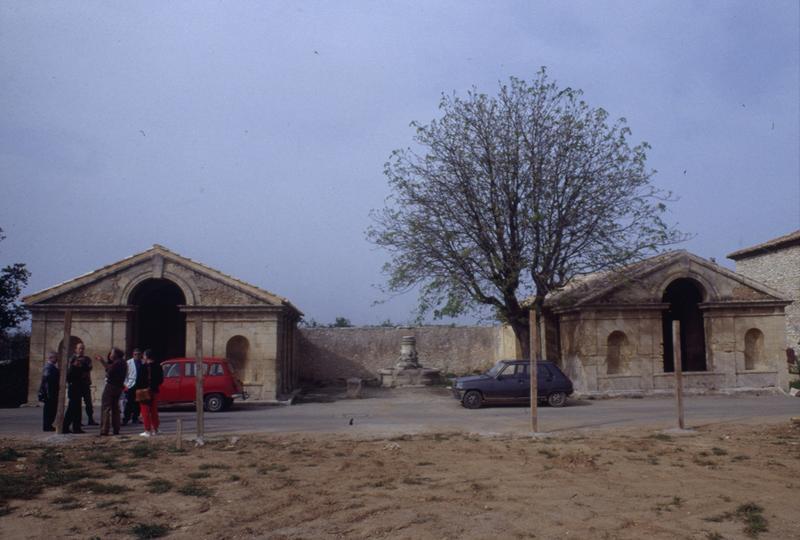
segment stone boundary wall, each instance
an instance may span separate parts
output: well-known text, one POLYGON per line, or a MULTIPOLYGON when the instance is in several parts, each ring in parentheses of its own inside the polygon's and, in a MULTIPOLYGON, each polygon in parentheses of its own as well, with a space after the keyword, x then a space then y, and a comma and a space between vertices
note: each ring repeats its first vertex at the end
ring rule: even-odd
POLYGON ((503 327, 475 326, 423 326, 416 327, 300 328, 299 332, 297 356, 299 361, 301 379, 320 382, 338 382, 351 377, 358 377, 366 380, 378 378, 378 370, 394 366, 400 355, 401 337, 414 335, 420 363, 425 367, 439 368, 448 373, 465 374, 488 368, 499 359, 515 357, 515 341, 511 330, 503 327))
POLYGON ((770 286, 783 293, 794 302, 785 308, 787 341, 787 346, 794 348, 796 353, 800 356, 800 246, 796 245, 762 254, 747 257, 736 261, 736 271, 750 278, 770 286))

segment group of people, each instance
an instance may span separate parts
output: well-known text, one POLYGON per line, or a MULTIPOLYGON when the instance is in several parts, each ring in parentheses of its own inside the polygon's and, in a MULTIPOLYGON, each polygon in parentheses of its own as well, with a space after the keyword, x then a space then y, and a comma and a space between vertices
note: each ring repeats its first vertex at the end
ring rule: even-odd
MULTIPOLYGON (((140 413, 145 429, 140 435, 146 437, 154 436, 159 433, 158 392, 163 380, 163 373, 160 363, 156 361, 151 350, 134 349, 132 357, 126 361, 122 349, 112 347, 105 359, 97 355, 94 359, 102 364, 106 372, 105 383, 101 400, 100 435, 119 434, 121 424, 137 423, 140 413), (120 401, 125 402, 122 420, 120 401)), ((85 355, 85 345, 79 342, 67 364, 66 380, 67 384, 67 405, 62 424, 62 433, 86 433, 82 428, 82 401, 85 405, 88 425, 98 425, 95 420, 91 394, 91 373, 93 366, 92 359, 85 355)), ((59 395, 59 379, 58 354, 52 350, 47 356, 38 397, 44 405, 43 416, 43 431, 55 431, 53 424, 56 419, 59 395)))

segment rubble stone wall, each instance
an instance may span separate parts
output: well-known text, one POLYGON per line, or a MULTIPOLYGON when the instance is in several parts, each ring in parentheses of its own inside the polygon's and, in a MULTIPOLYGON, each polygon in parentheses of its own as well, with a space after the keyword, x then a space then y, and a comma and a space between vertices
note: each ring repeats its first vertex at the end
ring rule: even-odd
POLYGON ((466 374, 478 370, 483 371, 499 359, 514 358, 515 345, 512 331, 503 327, 471 326, 454 327, 446 326, 411 327, 300 328, 297 352, 301 368, 300 376, 303 380, 334 382, 353 377, 370 380, 378 378, 378 369, 393 367, 400 355, 401 337, 406 336, 415 336, 419 362, 425 367, 438 368, 447 373, 466 374))
POLYGON ((796 353, 800 354, 800 245, 789 247, 776 251, 746 258, 736 261, 736 271, 750 278, 761 282, 783 293, 789 299, 794 302, 785 308, 786 321, 787 345, 793 347, 796 353))

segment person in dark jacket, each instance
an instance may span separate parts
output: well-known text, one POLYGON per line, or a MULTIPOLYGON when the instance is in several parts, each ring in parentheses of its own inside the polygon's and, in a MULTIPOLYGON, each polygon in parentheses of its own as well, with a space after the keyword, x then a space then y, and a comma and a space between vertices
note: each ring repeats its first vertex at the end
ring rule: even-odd
POLYGON ((66 376, 67 388, 67 395, 68 403, 62 426, 62 433, 72 433, 79 434, 86 433, 81 428, 81 401, 83 394, 83 374, 84 370, 78 358, 73 356, 68 364, 66 376))
POLYGON ((81 369, 81 373, 79 389, 85 408, 88 421, 88 425, 97 425, 93 415, 93 408, 91 392, 91 387, 92 383, 91 376, 91 372, 93 367, 91 358, 85 355, 85 347, 83 343, 78 342, 75 348, 75 353, 70 361, 77 361, 81 369))
POLYGON ((109 354, 109 358, 106 364, 106 384, 102 395, 101 408, 101 420, 100 435, 105 436, 109 434, 109 429, 113 429, 113 434, 119 434, 120 426, 120 412, 119 401, 127 371, 127 365, 125 360, 123 351, 117 348, 113 348, 109 354))
POLYGON ((44 403, 43 418, 43 431, 48 432, 56 431, 53 425, 57 412, 59 389, 59 369, 57 363, 58 358, 56 352, 50 351, 47 356, 39 392, 39 400, 44 403))
POLYGON ((136 399, 139 401, 141 414, 145 430, 139 436, 148 437, 158 435, 159 421, 157 406, 159 389, 163 381, 163 371, 159 362, 155 361, 152 350, 148 349, 144 351, 141 367, 138 371, 136 379, 135 390, 138 395, 142 390, 147 390, 149 395, 146 399, 136 399))

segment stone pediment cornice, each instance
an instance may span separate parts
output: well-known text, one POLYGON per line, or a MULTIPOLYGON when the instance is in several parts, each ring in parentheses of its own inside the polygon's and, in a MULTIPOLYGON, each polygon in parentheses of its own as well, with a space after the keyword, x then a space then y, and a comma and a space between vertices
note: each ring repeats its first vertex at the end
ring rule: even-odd
MULTIPOLYGON (((693 265, 702 268, 736 282, 766 297, 764 300, 784 301, 789 302, 779 291, 684 250, 678 250, 661 254, 630 265, 615 271, 610 271, 588 276, 576 281, 574 285, 566 287, 548 296, 545 305, 554 310, 571 309, 577 307, 603 305, 602 299, 610 295, 615 291, 639 283, 661 271, 671 280, 680 277, 702 277, 693 271, 693 265)), ((716 300, 713 296, 713 285, 706 283, 712 291, 711 302, 716 300)))
MULTIPOLYGON (((274 306, 287 308, 299 316, 303 314, 286 299, 282 297, 176 253, 156 243, 152 248, 54 286, 24 297, 23 301, 28 309, 36 309, 38 305, 80 288, 117 274, 133 266, 151 263, 155 271, 163 268, 164 262, 168 261, 189 269, 212 280, 219 282, 240 292, 261 301, 274 306)), ((54 308, 59 304, 47 304, 54 308)))

